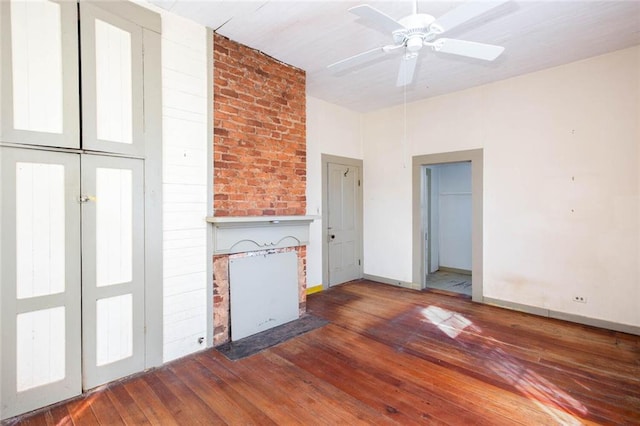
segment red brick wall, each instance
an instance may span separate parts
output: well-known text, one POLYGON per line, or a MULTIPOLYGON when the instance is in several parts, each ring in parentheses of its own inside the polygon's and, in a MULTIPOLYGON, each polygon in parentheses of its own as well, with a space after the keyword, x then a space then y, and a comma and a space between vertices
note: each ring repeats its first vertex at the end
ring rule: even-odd
POLYGON ((214 39, 214 215, 221 216, 306 215, 306 77, 304 71, 280 62, 262 53, 215 34, 214 39))

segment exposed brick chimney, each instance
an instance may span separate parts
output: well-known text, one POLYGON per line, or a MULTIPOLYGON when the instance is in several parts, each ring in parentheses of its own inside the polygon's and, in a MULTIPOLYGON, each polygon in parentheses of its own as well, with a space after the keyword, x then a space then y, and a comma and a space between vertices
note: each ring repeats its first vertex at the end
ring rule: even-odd
MULTIPOLYGON (((285 216, 306 214, 306 78, 304 71, 278 61, 260 52, 214 33, 214 216, 285 216)), ((229 255, 214 257, 214 344, 219 345, 229 340, 229 255)), ((296 250, 298 258, 299 308, 301 315, 306 309, 306 247, 298 246, 284 251, 296 250)))
POLYGON ((219 216, 304 215, 306 211, 306 105, 305 101, 306 79, 304 71, 278 61, 258 51, 242 45, 216 34, 214 38, 214 215, 219 216))

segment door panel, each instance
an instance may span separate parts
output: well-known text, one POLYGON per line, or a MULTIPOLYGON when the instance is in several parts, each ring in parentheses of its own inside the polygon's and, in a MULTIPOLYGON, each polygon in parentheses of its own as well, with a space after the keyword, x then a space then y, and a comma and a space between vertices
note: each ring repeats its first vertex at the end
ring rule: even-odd
POLYGON ((82 207, 83 273, 83 381, 85 390, 144 369, 144 225, 143 162, 139 160, 114 157, 86 155, 82 160, 83 203, 82 207))
POLYGON ((130 33, 100 19, 95 19, 95 52, 96 66, 95 70, 96 94, 96 125, 97 139, 126 144, 132 144, 132 62, 131 58, 132 50, 130 33))
POLYGON ((57 382, 65 378, 65 343, 66 339, 65 326, 66 309, 63 305, 57 307, 38 310, 18 314, 16 318, 17 353, 16 376, 17 391, 21 392, 51 383, 57 382))
POLYGON ((17 129, 61 134, 63 130, 62 95, 62 55, 60 5, 50 2, 15 2, 11 4, 13 99, 13 127, 17 129))
POLYGON ((0 19, 2 23, 2 83, 3 87, 1 139, 6 142, 75 148, 79 147, 78 103, 77 8, 74 2, 35 0, 31 1, 0 1, 0 19))
POLYGON ((83 148, 99 151, 140 156, 144 155, 143 124, 143 50, 142 27, 89 3, 80 3, 81 14, 82 96, 83 118, 83 148))
POLYGON ((96 169, 96 262, 96 285, 100 287, 132 281, 133 227, 132 221, 133 217, 132 211, 133 205, 132 182, 133 174, 131 169, 101 168, 96 169))
POLYGON ((80 209, 77 198, 79 194, 79 155, 2 147, 0 157, 2 188, 0 222, 1 265, 2 273, 0 277, 2 337, 0 350, 2 359, 2 398, 1 417, 5 418, 74 396, 81 392, 80 325, 80 209))
POLYGON ((132 293, 98 299, 96 303, 96 365, 101 366, 115 362, 133 356, 133 321, 132 293))
POLYGON ((50 164, 23 162, 16 162, 16 200, 15 204, 16 214, 17 298, 21 299, 63 292, 65 287, 65 241, 64 166, 60 164, 50 164))
POLYGON ((328 163, 328 169, 327 173, 328 179, 328 219, 327 223, 328 241, 329 285, 335 285, 359 278, 361 269, 359 263, 360 244, 358 228, 358 197, 360 174, 359 167, 328 163))

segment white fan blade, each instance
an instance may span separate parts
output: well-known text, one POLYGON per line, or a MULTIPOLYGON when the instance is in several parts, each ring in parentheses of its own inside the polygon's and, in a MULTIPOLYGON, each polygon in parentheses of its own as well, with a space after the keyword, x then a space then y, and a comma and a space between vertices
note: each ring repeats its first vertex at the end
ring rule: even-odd
POLYGON ((440 38, 434 42, 432 46, 435 51, 463 56, 490 61, 495 60, 504 50, 505 47, 474 42, 455 39, 440 38))
POLYGON ((402 57, 398 74, 396 86, 401 87, 410 84, 413 80, 414 73, 417 63, 418 53, 411 53, 413 54, 405 55, 402 57))
POLYGON ((384 13, 368 5, 361 5, 350 8, 349 12, 353 13, 375 25, 379 30, 389 33, 404 28, 404 26, 384 13))
POLYGON ((491 0, 493 1, 478 0, 474 1, 472 0, 467 2, 443 15, 431 24, 431 28, 437 28, 442 32, 446 32, 505 3, 511 0, 491 0))
POLYGON ((393 45, 380 47, 369 50, 333 63, 327 66, 333 73, 339 73, 348 69, 371 61, 384 56, 386 54, 394 51, 403 46, 401 45, 397 46, 393 45))

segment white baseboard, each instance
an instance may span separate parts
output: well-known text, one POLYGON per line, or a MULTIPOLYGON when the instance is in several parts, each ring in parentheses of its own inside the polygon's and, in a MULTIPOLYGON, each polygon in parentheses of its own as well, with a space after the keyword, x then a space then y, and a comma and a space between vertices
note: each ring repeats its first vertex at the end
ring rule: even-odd
POLYGON ((377 276, 375 275, 363 274, 363 279, 374 281, 395 286, 400 287, 416 290, 421 290, 421 286, 419 283, 415 283, 404 281, 396 280, 388 278, 377 276))
POLYGON ((490 298, 484 296, 483 301, 486 304, 513 310, 540 316, 552 318, 606 329, 636 335, 640 335, 640 327, 626 324, 622 324, 604 320, 591 318, 573 314, 561 312, 543 308, 490 298))

